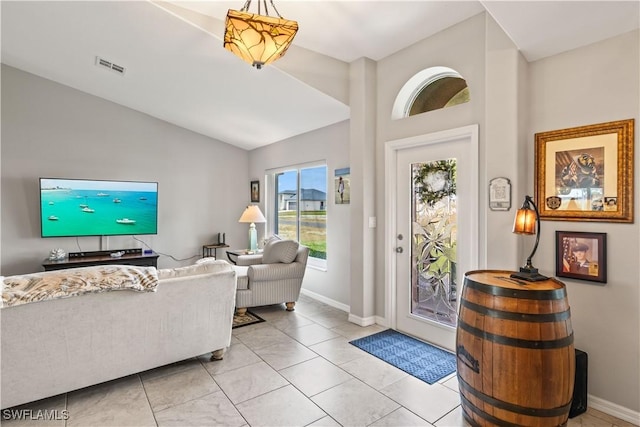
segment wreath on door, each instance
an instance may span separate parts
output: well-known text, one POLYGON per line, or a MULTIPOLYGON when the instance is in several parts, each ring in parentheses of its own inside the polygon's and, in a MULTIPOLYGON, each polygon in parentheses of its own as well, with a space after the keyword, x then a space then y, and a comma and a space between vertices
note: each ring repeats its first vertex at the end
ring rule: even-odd
POLYGON ((456 194, 456 160, 450 159, 420 164, 414 171, 414 184, 415 190, 420 201, 430 206, 433 206, 442 199, 456 194))

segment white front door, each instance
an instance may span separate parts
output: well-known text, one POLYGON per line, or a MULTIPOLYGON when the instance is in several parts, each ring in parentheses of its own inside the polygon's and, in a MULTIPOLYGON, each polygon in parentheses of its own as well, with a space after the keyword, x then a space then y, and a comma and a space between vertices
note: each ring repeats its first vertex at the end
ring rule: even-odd
POLYGON ((454 350, 458 301, 465 272, 478 267, 478 170, 477 125, 395 142, 395 198, 392 202, 395 206, 395 231, 392 242, 395 255, 395 322, 396 329, 444 348, 454 350))

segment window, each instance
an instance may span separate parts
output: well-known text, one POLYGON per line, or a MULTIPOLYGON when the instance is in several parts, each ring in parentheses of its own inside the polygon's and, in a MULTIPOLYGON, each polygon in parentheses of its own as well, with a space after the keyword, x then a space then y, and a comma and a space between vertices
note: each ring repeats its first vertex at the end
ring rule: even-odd
POLYGON ((310 254, 309 265, 326 268, 327 251, 326 246, 326 236, 327 218, 326 214, 327 196, 327 165, 315 163, 269 171, 266 178, 268 197, 266 210, 268 228, 283 238, 293 239, 310 248, 310 254))
POLYGON ((470 101, 470 94, 466 82, 458 72, 450 68, 438 66, 422 70, 407 81, 398 94, 392 110, 392 119, 399 119, 435 110, 465 103, 470 101))

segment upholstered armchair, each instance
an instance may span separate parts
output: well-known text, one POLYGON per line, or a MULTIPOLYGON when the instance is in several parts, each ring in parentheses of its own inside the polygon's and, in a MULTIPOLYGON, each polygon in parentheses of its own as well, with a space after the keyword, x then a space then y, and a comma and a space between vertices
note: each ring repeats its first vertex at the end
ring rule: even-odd
POLYGON ((266 243, 262 253, 251 255, 242 255, 237 257, 235 268, 237 275, 236 310, 238 315, 243 315, 249 307, 286 303, 286 309, 292 312, 299 296, 309 253, 309 248, 291 240, 281 240, 277 238, 273 238, 266 243))

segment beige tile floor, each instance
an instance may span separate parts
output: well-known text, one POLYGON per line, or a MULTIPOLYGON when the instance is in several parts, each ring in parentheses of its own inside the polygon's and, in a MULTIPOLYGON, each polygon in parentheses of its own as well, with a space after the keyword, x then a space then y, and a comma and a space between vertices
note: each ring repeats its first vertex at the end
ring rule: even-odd
MULTIPOLYGON (((3 426, 69 426, 271 426, 468 426, 462 419, 455 373, 431 386, 387 364, 349 344, 350 340, 384 330, 381 326, 359 327, 347 321, 347 314, 307 297, 302 297, 294 312, 286 312, 283 306, 260 307, 252 310, 268 321, 234 330, 232 344, 222 361, 211 362, 206 355, 22 406, 34 414, 45 409, 54 414, 68 411, 68 420, 5 420, 4 413, 0 421, 3 426)), ((569 420, 568 426, 620 427, 633 425, 589 408, 585 414, 569 420)))

